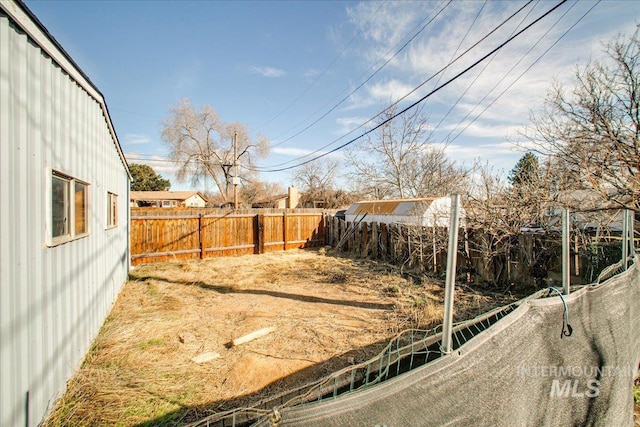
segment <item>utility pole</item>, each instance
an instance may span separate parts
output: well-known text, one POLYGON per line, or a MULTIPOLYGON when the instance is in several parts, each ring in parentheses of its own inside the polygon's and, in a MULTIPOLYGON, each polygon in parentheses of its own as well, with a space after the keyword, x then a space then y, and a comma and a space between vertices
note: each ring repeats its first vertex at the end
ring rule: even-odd
POLYGON ((234 144, 233 148, 234 150, 233 159, 234 175, 233 179, 234 193, 234 210, 238 210, 238 186, 239 182, 238 171, 238 165, 237 142, 237 132, 234 132, 234 139, 233 144, 234 144))

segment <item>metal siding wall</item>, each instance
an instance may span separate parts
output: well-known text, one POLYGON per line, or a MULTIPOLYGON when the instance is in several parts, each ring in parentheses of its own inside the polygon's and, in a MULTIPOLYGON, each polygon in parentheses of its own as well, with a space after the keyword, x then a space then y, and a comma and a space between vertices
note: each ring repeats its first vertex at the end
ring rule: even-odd
MULTIPOLYGON (((26 169, 27 173, 26 182, 27 189, 25 193, 28 213, 42 212, 43 198, 33 196, 47 193, 42 191, 42 182, 39 175, 34 175, 35 170, 43 161, 42 157, 41 142, 43 138, 43 117, 42 112, 45 106, 40 101, 43 96, 44 80, 45 76, 42 71, 43 65, 38 50, 33 48, 27 48, 27 65, 28 69, 27 82, 27 101, 31 106, 27 109, 29 118, 27 130, 27 154, 26 169)), ((43 231, 42 222, 38 220, 43 215, 28 215, 23 217, 24 224, 19 227, 28 231, 28 238, 25 242, 28 253, 25 264, 28 268, 29 275, 28 280, 29 301, 42 301, 45 283, 39 269, 32 266, 42 265, 42 252, 28 248, 38 248, 41 242, 40 237, 43 231)), ((45 366, 46 356, 44 320, 46 313, 46 306, 29 304, 28 308, 29 328, 29 342, 40 341, 40 351, 29 351, 29 373, 37 372, 35 368, 39 366, 45 366)), ((29 378, 30 401, 36 402, 44 400, 43 392, 45 387, 31 387, 33 382, 45 383, 45 378, 41 375, 37 378, 29 378)))
POLYGON ((5 413, 14 418, 21 416, 26 400, 27 364, 21 362, 28 357, 28 328, 23 324, 28 315, 23 301, 27 300, 26 287, 14 285, 24 280, 24 263, 14 261, 23 257, 22 250, 25 244, 20 242, 24 231, 20 229, 21 213, 26 214, 24 207, 21 205, 19 193, 25 188, 21 187, 24 173, 22 169, 27 163, 20 164, 20 154, 24 152, 26 120, 24 109, 19 108, 26 103, 25 80, 26 46, 18 42, 10 30, 2 31, 3 43, 2 50, 8 50, 8 62, 12 62, 15 72, 2 72, 2 78, 8 82, 0 96, 7 104, 2 106, 3 123, 2 128, 8 127, 0 144, 3 148, 1 161, 3 170, 1 186, 3 219, 3 229, 0 238, 2 249, 0 257, 3 261, 0 284, 2 288, 3 315, 6 309, 9 318, 3 316, 1 325, 2 367, 0 374, 3 384, 2 390, 3 418, 5 413), (5 385, 11 397, 5 405, 5 385), (8 251, 5 245, 11 245, 8 251), (11 108, 14 104, 17 108, 11 108))
POLYGON ((128 216, 127 207, 128 176, 115 146, 100 104, 89 95, 4 16, 0 14, 0 394, 0 426, 37 425, 63 390, 66 382, 80 364, 110 309, 127 275, 128 216), (50 231, 45 225, 50 215, 50 181, 53 168, 89 183, 89 236, 53 247, 45 246, 50 231), (118 194, 118 228, 106 230, 106 191, 118 194))

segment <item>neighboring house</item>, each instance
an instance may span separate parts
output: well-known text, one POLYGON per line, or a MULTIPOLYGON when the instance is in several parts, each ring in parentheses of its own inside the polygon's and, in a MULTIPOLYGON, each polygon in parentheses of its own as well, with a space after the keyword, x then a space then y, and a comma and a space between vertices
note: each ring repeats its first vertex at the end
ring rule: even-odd
POLYGON ((601 234, 614 233, 621 233, 623 229, 623 210, 617 203, 603 199, 603 195, 593 190, 567 190, 556 193, 554 199, 542 220, 542 224, 533 224, 528 227, 522 227, 521 232, 528 232, 543 233, 547 231, 560 231, 562 226, 562 212, 568 207, 571 220, 571 227, 583 231, 601 234))
MULTIPOLYGON (((346 222, 356 222, 361 221, 367 223, 374 222, 388 224, 399 224, 416 225, 428 227, 448 227, 450 222, 451 197, 432 197, 428 198, 360 201, 353 204, 344 212, 346 222)), ((460 223, 464 224, 465 213, 464 209, 460 206, 460 223)))
POLYGON ((256 201, 252 204, 252 208, 264 208, 287 209, 294 209, 299 207, 300 194, 297 188, 292 186, 288 188, 288 193, 256 201))
MULTIPOLYGON (((556 199, 562 206, 568 207, 573 226, 583 231, 614 232, 622 232, 623 226, 623 210, 617 205, 609 201, 605 201, 600 193, 592 190, 572 190, 561 192, 557 194, 556 199)), ((553 222, 557 223, 558 228, 561 227, 562 207, 555 207, 550 213, 553 222)))
POLYGON ((0 426, 37 426, 64 391, 66 383, 80 365, 127 278, 129 262, 128 213, 130 175, 102 94, 23 3, 17 0, 0 0, 0 377, 0 426))
POLYGON ((204 208, 207 202, 206 198, 200 193, 196 191, 130 191, 130 201, 132 207, 163 207, 167 208, 176 207, 187 207, 204 208))
POLYGON ((289 199, 288 194, 283 194, 254 201, 251 207, 254 208, 262 208, 283 209, 287 209, 287 203, 289 199))

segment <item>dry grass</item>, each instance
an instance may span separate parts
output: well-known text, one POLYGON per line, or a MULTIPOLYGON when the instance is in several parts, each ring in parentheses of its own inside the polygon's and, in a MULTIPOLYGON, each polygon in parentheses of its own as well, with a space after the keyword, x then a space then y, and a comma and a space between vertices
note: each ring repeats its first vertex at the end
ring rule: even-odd
MULTIPOLYGON (((369 261, 327 256, 318 251, 289 251, 263 255, 153 264, 137 267, 131 274, 82 367, 69 383, 67 391, 44 424, 48 426, 101 426, 180 425, 215 412, 250 404, 263 397, 321 377, 348 365, 369 359, 378 352, 394 334, 409 327, 430 328, 441 322, 443 291, 441 284, 434 282, 417 284, 400 276, 394 267, 369 261), (273 333, 237 347, 228 348, 224 345, 235 338, 264 327, 276 327, 273 333), (221 357, 198 365, 190 359, 205 352, 219 352, 221 357)), ((512 300, 502 295, 482 294, 463 287, 457 292, 456 321, 469 318, 512 300)))
POLYGON ((640 370, 634 380, 633 394, 634 398, 634 426, 640 426, 640 370))

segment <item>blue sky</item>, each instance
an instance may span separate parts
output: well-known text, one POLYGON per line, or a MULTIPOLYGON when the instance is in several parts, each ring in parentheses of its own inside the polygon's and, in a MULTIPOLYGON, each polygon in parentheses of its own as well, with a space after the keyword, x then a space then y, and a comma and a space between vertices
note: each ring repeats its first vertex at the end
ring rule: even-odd
MULTIPOLYGON (((316 151, 325 152, 361 134, 364 128, 356 129, 391 103, 405 96, 526 4, 526 8, 437 77, 426 83, 399 103, 402 110, 466 68, 554 6, 557 1, 456 1, 369 1, 365 2, 323 1, 42 1, 26 0, 28 6, 103 93, 125 155, 131 163, 148 163, 173 183, 172 189, 189 189, 191 184, 174 182, 172 162, 166 162, 167 151, 160 138, 161 122, 178 99, 189 98, 194 105, 212 104, 223 121, 245 123, 253 137, 264 136, 273 144, 270 156, 259 163, 265 170, 284 163, 289 167, 300 162, 299 157, 316 151), (314 126, 292 137, 317 120, 314 126)), ((541 106, 544 94, 553 80, 570 83, 576 65, 602 57, 603 44, 620 32, 631 36, 640 20, 640 1, 568 1, 485 61, 420 104, 434 129, 434 144, 445 144, 449 158, 468 166, 477 158, 499 171, 509 172, 524 152, 518 145, 518 130, 528 123, 529 112, 541 106)), ((261 180, 290 185, 292 171, 261 173, 261 180)), ((343 159, 341 150, 331 155, 343 159)))

